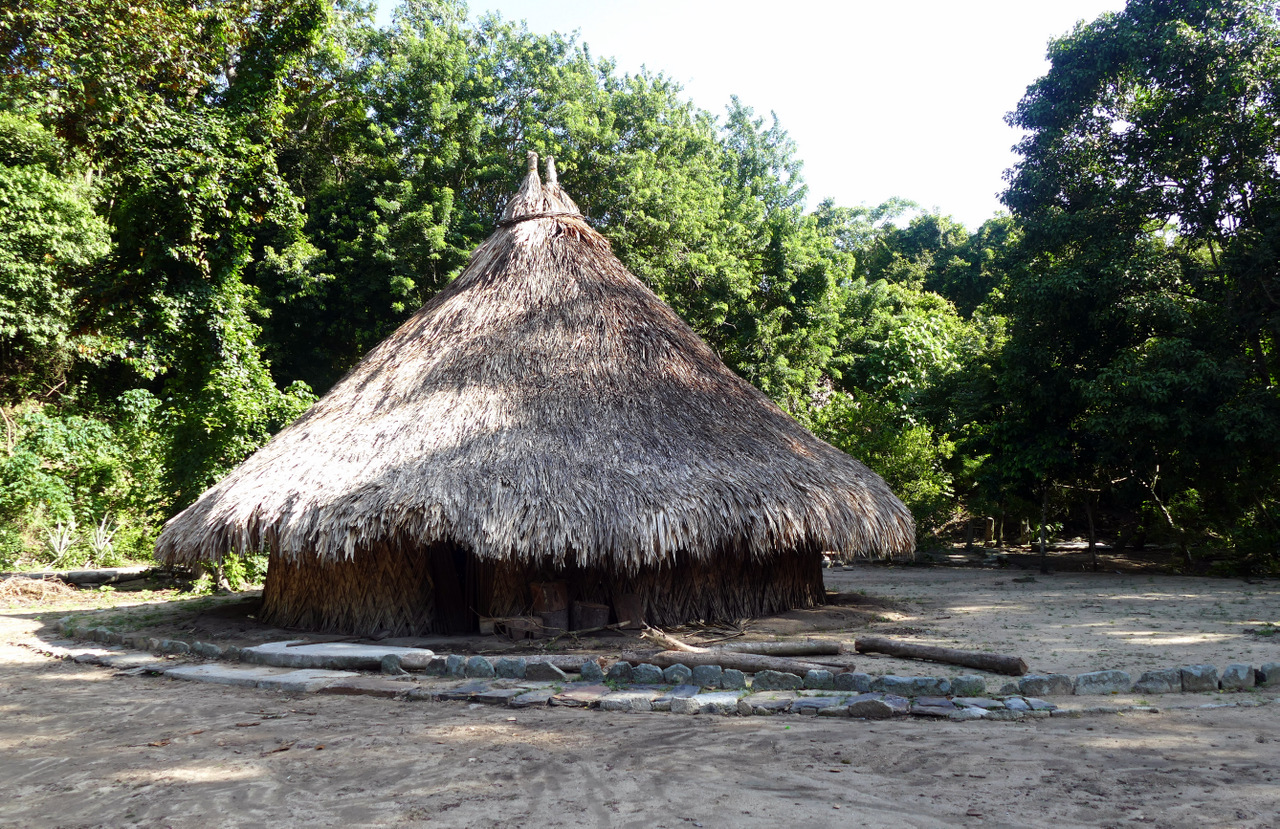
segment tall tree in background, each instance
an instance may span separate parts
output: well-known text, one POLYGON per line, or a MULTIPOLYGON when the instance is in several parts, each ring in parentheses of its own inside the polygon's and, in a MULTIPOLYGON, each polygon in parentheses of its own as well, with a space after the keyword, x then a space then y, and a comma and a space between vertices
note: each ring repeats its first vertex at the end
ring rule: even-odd
POLYGON ((1254 0, 1132 0, 1123 12, 1105 15, 1051 45, 1052 70, 1030 88, 1009 122, 1027 132, 1004 199, 1026 232, 1007 298, 1011 337, 1005 360, 1003 463, 1030 484, 1125 481, 1185 549, 1193 520, 1243 544, 1242 523, 1273 532, 1280 411, 1277 407, 1275 353, 1280 326, 1276 249, 1280 231, 1280 30, 1275 3, 1254 0))

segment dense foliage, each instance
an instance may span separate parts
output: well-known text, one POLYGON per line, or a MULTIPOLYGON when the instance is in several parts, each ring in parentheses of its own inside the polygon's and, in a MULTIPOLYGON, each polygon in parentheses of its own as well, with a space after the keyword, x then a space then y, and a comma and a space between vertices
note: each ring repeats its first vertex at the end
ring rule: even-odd
POLYGON ((459 0, 407 0, 381 29, 361 0, 18 0, 0 11, 0 227, 0 566, 20 559, 70 562, 144 554, 160 523, 263 442, 459 272, 519 181, 525 149, 554 154, 574 196, 623 261, 700 332, 730 366, 819 434, 877 469, 916 512, 923 541, 953 532, 970 518, 1088 527, 1090 532, 1228 551, 1250 568, 1275 561, 1280 432, 1276 390, 1280 243, 1280 33, 1273 4, 1259 0, 1136 0, 1051 44, 1051 67, 1009 117, 1026 135, 1004 199, 1012 212, 974 230, 898 199, 872 208, 822 203, 810 210, 797 149, 781 125, 734 98, 720 117, 694 107, 662 74, 626 75, 563 35, 542 36, 492 15, 472 20, 459 0))

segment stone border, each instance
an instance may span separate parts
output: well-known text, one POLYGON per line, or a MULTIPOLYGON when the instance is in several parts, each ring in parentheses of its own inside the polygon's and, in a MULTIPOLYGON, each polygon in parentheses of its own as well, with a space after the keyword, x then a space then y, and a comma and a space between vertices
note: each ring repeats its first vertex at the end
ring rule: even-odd
MULTIPOLYGON (((386 653, 377 659, 335 653, 311 655, 317 648, 341 649, 343 643, 317 643, 288 651, 282 642, 248 648, 119 634, 104 627, 78 628, 69 616, 53 624, 62 635, 164 654, 185 655, 270 666, 346 670, 356 669, 379 670, 394 676, 411 670, 438 677, 532 679, 568 681, 570 672, 543 658, 501 657, 492 660, 483 656, 439 655, 425 649, 372 646, 386 653)), ((1001 686, 997 696, 1021 695, 1034 697, 1131 693, 1146 695, 1246 690, 1255 687, 1280 686, 1280 663, 1271 662, 1256 666, 1232 662, 1220 673, 1214 665, 1195 665, 1144 672, 1135 683, 1127 671, 1107 670, 1076 674, 1029 674, 1001 686)), ((828 690, 861 693, 879 692, 903 696, 981 696, 987 694, 985 677, 974 675, 953 677, 873 675, 863 673, 814 670, 804 676, 767 670, 755 674, 750 686, 755 690, 828 690)), ((652 665, 631 666, 624 662, 614 663, 607 674, 600 673, 599 658, 584 657, 581 672, 583 681, 680 685, 694 680, 703 688, 735 690, 748 687, 744 673, 707 666, 691 668, 679 664, 663 670, 652 665)))
MULTIPOLYGON (((501 679, 441 679, 421 681, 407 674, 396 678, 324 669, 180 662, 172 655, 161 657, 145 652, 103 648, 76 648, 74 641, 34 648, 48 656, 117 669, 119 675, 157 674, 175 679, 293 693, 372 696, 405 700, 453 701, 513 708, 573 707, 611 712, 667 712, 686 715, 769 716, 788 715, 878 720, 911 716, 924 719, 956 721, 986 720, 1012 722, 1057 717, 1134 713, 1159 714, 1161 709, 1143 704, 1064 709, 1035 697, 1009 696, 999 700, 985 697, 906 697, 880 692, 856 694, 804 689, 789 691, 707 691, 695 685, 611 687, 602 683, 501 679)), ((1280 702, 1280 697, 1174 707, 1207 709, 1258 706, 1280 702)))
MULTIPOLYGON (((983 676, 937 677, 874 676, 856 672, 809 671, 804 677, 773 671, 759 671, 749 680, 742 672, 709 666, 661 668, 618 661, 605 674, 598 658, 585 657, 577 671, 564 669, 544 658, 439 655, 425 649, 318 642, 293 648, 281 642, 246 648, 120 634, 103 627, 77 628, 69 617, 54 624, 61 634, 105 643, 108 648, 76 648, 74 642, 52 643, 39 651, 55 657, 112 668, 129 675, 160 674, 179 679, 303 693, 354 694, 506 705, 515 708, 551 705, 617 711, 668 711, 681 714, 766 715, 790 714, 878 719, 909 715, 937 719, 1017 721, 1055 716, 1135 712, 1159 713, 1159 709, 1147 704, 1062 709, 1042 697, 1079 694, 1100 695, 1119 693, 1158 694, 1241 690, 1280 683, 1280 664, 1230 665, 1220 676, 1215 666, 1204 665, 1145 672, 1135 684, 1124 671, 1110 670, 1075 675, 1035 674, 1005 684, 994 698, 988 695, 983 676), (175 657, 193 657, 245 664, 237 667, 195 663, 175 664, 175 657), (379 671, 383 676, 360 675, 359 670, 379 671), (135 648, 126 652, 110 646, 135 648)), ((1246 707, 1267 702, 1247 700, 1187 707, 1246 707)))

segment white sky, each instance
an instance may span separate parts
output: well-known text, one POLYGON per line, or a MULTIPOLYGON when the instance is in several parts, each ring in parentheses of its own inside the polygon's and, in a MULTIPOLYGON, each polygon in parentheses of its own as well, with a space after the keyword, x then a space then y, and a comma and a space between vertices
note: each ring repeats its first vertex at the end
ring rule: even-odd
MULTIPOLYGON (((472 18, 492 9, 541 33, 578 31, 594 56, 616 58, 619 71, 637 71, 642 65, 679 81, 696 105, 722 116, 732 93, 765 117, 772 110, 797 144, 812 205, 829 196, 841 205, 876 204, 898 195, 959 219, 973 229, 998 211, 1003 172, 1017 161, 1010 149, 1020 136, 1002 121, 1032 82, 1049 68, 1044 56, 1049 39, 1069 32, 1076 22, 1123 8, 1124 0, 872 0, 765 2, 750 0, 470 0, 472 18)), ((386 22, 397 0, 379 0, 379 22, 386 22)))

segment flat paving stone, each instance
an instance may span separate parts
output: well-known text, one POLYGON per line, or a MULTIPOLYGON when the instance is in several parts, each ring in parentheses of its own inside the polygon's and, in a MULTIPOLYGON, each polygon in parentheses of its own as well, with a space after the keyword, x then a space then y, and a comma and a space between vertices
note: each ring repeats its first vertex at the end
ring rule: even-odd
POLYGON ((508 700, 508 707, 520 709, 535 707, 544 707, 549 705, 554 692, 549 690, 531 690, 523 693, 508 700))
POLYGON ((740 714, 749 715, 772 715, 788 713, 797 698, 797 694, 786 692, 760 692, 739 699, 737 705, 740 714))
POLYGON ((171 668, 163 672, 165 676, 174 679, 211 683, 239 687, 258 687, 268 689, 310 692, 335 681, 357 677, 354 673, 348 672, 317 670, 302 671, 264 666, 234 666, 215 664, 187 665, 171 668))
POLYGON ((737 709, 737 705, 740 694, 733 691, 721 691, 697 694, 689 700, 698 706, 699 713, 714 713, 718 714, 735 713, 737 709))
POLYGON ((1003 701, 984 697, 956 697, 951 701, 955 704, 965 707, 975 707, 988 710, 995 709, 1002 709, 1006 707, 1003 701))
POLYGON ((490 705, 509 706, 511 700, 530 692, 522 688, 508 688, 504 689, 492 688, 478 694, 474 697, 474 701, 484 704, 490 705))
POLYGON ((121 670, 125 669, 158 667, 162 669, 172 668, 172 664, 148 652, 140 651, 126 651, 101 657, 100 662, 103 666, 121 670))
POLYGON ((81 664, 100 664, 100 660, 120 653, 120 650, 101 648, 80 648, 76 649, 71 649, 68 654, 73 662, 81 664))
POLYGON ((580 685, 575 687, 567 688, 562 692, 553 696, 551 700, 553 705, 571 707, 589 708, 597 706, 601 699, 613 691, 604 685, 580 685))
POLYGON ((644 711, 653 711, 653 701, 660 696, 660 692, 653 690, 625 690, 608 694, 600 699, 599 706, 600 710, 619 712, 644 711))
POLYGON ((433 698, 444 701, 470 701, 477 695, 488 690, 492 687, 490 683, 481 681, 473 681, 457 686, 440 690, 433 694, 433 698))
POLYGON ((692 697, 702 690, 697 686, 689 684, 684 685, 678 685, 668 690, 653 700, 652 706, 652 710, 659 711, 670 711, 673 700, 692 697))
POLYGON ((841 713, 845 713, 844 698, 832 696, 808 696, 799 698, 792 704, 792 711, 801 715, 817 715, 828 709, 840 709, 841 713))
POLYGON ((917 703, 912 705, 910 711, 911 715, 916 716, 942 718, 948 718, 958 710, 954 705, 940 706, 931 706, 921 705, 917 703))
POLYGON ((895 708, 886 701, 883 694, 877 693, 865 693, 849 698, 845 707, 846 712, 849 716, 868 719, 888 719, 896 713, 895 708))
POLYGON ((322 668, 342 670, 380 670, 382 658, 392 653, 400 657, 403 665, 407 668, 419 665, 425 666, 435 654, 428 649, 346 643, 339 642, 299 645, 293 644, 304 640, 292 640, 265 644, 243 649, 241 659, 252 663, 279 667, 302 668, 322 668))
POLYGON ((278 675, 265 678, 257 683, 256 688, 291 693, 314 693, 322 690, 332 683, 358 678, 360 676, 352 672, 321 669, 294 669, 278 675))
POLYGON ((1030 707, 1032 711, 1051 711, 1056 710, 1057 706, 1044 700, 1032 697, 1024 697, 1025 701, 1030 707))
POLYGON ((915 699, 915 704, 926 707, 955 708, 953 701, 946 697, 922 696, 915 699))
POLYGON ((911 705, 910 700, 899 695, 886 693, 882 697, 883 701, 893 709, 895 715, 905 715, 909 713, 911 705))
POLYGON ((380 677, 357 676, 339 679, 326 685, 318 690, 320 694, 332 695, 369 696, 387 698, 392 698, 407 694, 411 687, 406 682, 380 677))

